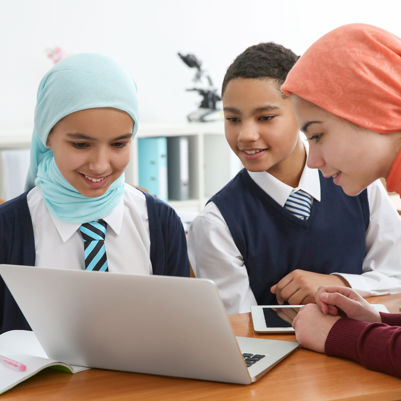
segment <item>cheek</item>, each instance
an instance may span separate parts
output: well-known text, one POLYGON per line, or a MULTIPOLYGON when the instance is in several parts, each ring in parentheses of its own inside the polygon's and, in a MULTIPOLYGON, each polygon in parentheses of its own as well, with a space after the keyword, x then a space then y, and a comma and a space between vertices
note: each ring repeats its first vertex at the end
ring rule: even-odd
POLYGON ((121 170, 125 169, 129 163, 131 154, 130 149, 129 147, 122 152, 117 152, 113 159, 113 165, 116 169, 121 170))
POLYGON ((59 151, 55 150, 57 151, 53 151, 54 158, 59 170, 72 170, 83 163, 84 162, 80 156, 75 154, 74 152, 70 152, 63 150, 59 151))
POLYGON ((228 126, 226 123, 225 128, 225 136, 228 143, 230 147, 231 147, 234 151, 236 147, 237 137, 236 131, 232 126, 228 126))

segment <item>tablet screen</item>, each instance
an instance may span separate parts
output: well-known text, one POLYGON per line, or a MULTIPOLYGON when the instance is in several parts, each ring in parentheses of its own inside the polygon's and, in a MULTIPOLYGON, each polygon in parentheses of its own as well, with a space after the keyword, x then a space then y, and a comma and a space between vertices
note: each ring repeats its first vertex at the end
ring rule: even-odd
POLYGON ((266 324, 267 327, 292 327, 291 324, 284 320, 280 318, 274 310, 275 309, 269 308, 263 308, 263 311, 266 324))

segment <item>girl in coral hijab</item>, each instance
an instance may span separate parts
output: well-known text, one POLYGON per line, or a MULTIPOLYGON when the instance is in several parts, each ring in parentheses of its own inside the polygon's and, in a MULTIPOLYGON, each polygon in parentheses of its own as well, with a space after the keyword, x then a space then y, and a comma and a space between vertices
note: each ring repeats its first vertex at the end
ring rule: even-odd
MULTIPOLYGON (((401 194, 401 39, 380 28, 364 24, 351 24, 337 28, 316 41, 296 63, 282 87, 283 92, 290 95, 297 121, 310 142, 310 150, 307 163, 309 167, 319 168, 326 177, 332 177, 334 183, 342 187, 347 195, 356 195, 377 178, 386 177, 387 189, 401 194)), ((298 342, 305 347, 317 351, 355 360, 367 367, 401 377, 401 314, 379 313, 365 300, 350 288, 342 287, 322 287, 316 294, 316 304, 309 304, 300 311, 293 322, 298 342)))

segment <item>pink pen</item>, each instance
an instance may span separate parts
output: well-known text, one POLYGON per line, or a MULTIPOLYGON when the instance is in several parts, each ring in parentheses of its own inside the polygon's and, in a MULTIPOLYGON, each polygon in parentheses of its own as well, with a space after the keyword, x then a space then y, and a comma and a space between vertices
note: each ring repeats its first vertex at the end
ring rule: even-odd
POLYGON ((26 365, 2 355, 0 355, 0 359, 5 365, 9 367, 14 368, 20 371, 25 371, 26 369, 26 365))

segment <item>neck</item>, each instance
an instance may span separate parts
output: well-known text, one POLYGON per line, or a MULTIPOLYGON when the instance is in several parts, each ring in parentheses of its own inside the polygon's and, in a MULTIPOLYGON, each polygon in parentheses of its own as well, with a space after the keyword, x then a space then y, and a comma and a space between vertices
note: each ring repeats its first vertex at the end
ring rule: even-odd
POLYGON ((269 173, 282 182, 294 188, 298 186, 306 161, 306 153, 304 145, 302 142, 301 138, 299 138, 294 149, 288 158, 278 165, 267 171, 270 172, 269 173))
POLYGON ((386 182, 387 190, 391 192, 396 192, 401 195, 401 150, 399 150, 391 166, 391 168, 386 178, 386 182))

